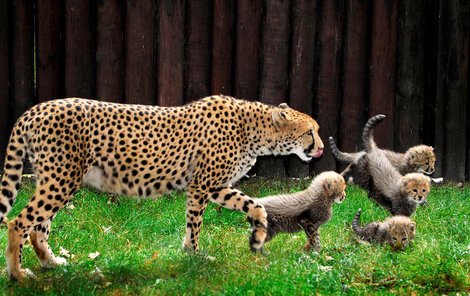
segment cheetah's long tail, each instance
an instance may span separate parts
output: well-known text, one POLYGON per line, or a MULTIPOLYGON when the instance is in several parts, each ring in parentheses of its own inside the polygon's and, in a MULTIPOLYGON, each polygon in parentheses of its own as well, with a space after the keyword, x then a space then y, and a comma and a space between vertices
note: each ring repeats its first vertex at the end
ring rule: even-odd
POLYGON ((330 147, 335 158, 340 162, 346 164, 348 164, 354 161, 354 157, 351 154, 340 151, 335 142, 333 137, 329 137, 329 141, 330 147))
POLYGON ((382 114, 378 114, 370 118, 367 122, 363 130, 362 139, 365 150, 368 154, 373 148, 376 148, 377 146, 373 138, 373 131, 377 124, 381 122, 385 119, 386 116, 382 114))
POLYGON ((360 222, 361 210, 362 212, 361 208, 359 208, 352 222, 352 228, 355 233, 361 237, 364 236, 364 232, 363 228, 359 225, 360 222))
POLYGON ((14 127, 11 134, 9 143, 7 148, 3 174, 0 189, 0 223, 4 221, 5 216, 9 213, 16 198, 22 176, 23 168, 23 161, 26 155, 26 141, 23 136, 23 132, 17 121, 14 127))

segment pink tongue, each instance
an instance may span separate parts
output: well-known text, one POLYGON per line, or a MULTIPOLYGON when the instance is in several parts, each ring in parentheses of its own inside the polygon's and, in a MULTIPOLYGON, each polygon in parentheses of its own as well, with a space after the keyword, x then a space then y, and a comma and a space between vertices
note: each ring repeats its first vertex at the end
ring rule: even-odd
POLYGON ((323 154, 323 150, 319 149, 314 153, 313 157, 317 157, 316 158, 321 156, 323 154))

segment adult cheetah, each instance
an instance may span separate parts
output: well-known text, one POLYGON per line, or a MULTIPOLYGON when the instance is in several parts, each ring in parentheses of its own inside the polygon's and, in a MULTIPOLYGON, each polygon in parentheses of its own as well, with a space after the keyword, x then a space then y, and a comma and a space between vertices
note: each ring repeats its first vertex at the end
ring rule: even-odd
POLYGON ((52 220, 57 213, 72 197, 82 184, 87 184, 107 192, 132 196, 151 197, 176 189, 186 189, 186 234, 182 247, 198 251, 198 237, 205 209, 209 200, 231 209, 245 212, 254 223, 250 244, 252 250, 261 250, 266 236, 267 216, 263 206, 232 187, 232 183, 240 179, 254 165, 257 156, 296 154, 305 161, 321 156, 324 146, 318 134, 319 125, 311 117, 290 108, 285 104, 275 107, 256 102, 251 102, 220 95, 205 98, 181 107, 165 107, 117 104, 74 98, 49 101, 36 105, 20 117, 13 128, 7 151, 0 197, 0 222, 13 206, 21 179, 23 159, 28 155, 37 175, 37 184, 35 192, 29 203, 16 218, 8 223, 7 269, 12 278, 21 278, 31 274, 30 270, 21 268, 21 255, 24 242, 29 237, 42 266, 49 267, 65 263, 65 259, 54 256, 47 242, 52 220))

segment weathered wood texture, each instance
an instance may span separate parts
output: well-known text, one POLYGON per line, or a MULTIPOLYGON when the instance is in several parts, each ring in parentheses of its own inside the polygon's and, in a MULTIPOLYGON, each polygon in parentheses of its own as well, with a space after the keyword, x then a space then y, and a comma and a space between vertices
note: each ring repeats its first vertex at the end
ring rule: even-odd
POLYGON ((421 134, 420 128, 422 127, 423 119, 424 75, 424 34, 422 34, 422 28, 424 24, 424 10, 420 8, 424 6, 424 0, 403 0, 399 8, 398 23, 398 47, 396 85, 396 109, 395 146, 397 150, 403 151, 414 145, 420 144, 421 134))
POLYGON ((370 1, 366 0, 347 0, 345 4, 346 8, 346 13, 343 54, 343 87, 340 124, 338 138, 335 138, 336 142, 343 151, 356 151, 361 150, 361 139, 362 129, 367 115, 368 93, 367 87, 368 79, 368 47, 370 44, 369 31, 370 9, 370 1))
POLYGON ((0 1, 0 107, 0 118, 3 118, 0 121, 0 161, 1 169, 3 168, 3 164, 5 152, 9 136, 9 132, 11 127, 10 108, 10 83, 9 76, 10 78, 9 65, 10 62, 9 57, 9 42, 8 33, 9 25, 8 18, 9 8, 8 1, 0 1))
POLYGON ((470 3, 463 0, 461 1, 447 1, 441 5, 448 5, 449 23, 442 24, 448 29, 449 38, 448 49, 446 59, 445 72, 446 76, 445 83, 445 88, 447 92, 446 98, 444 140, 444 151, 443 159, 445 159, 443 167, 443 174, 453 180, 460 181, 464 181, 465 171, 465 159, 467 152, 467 139, 468 133, 465 127, 467 123, 468 85, 468 77, 470 29, 470 3), (464 68, 460 65, 468 65, 464 68))
POLYGON ((218 94, 233 95, 233 77, 232 65, 233 61, 234 29, 235 31, 234 22, 235 1, 231 0, 215 0, 214 3, 213 18, 212 41, 212 56, 211 93, 214 94, 218 94))
POLYGON ((377 0, 372 2, 372 29, 371 44, 370 67, 369 110, 369 117, 381 113, 388 117, 374 132, 375 139, 378 144, 385 147, 394 148, 395 118, 395 103, 396 94, 395 90, 396 70, 397 26, 398 1, 388 0, 377 0))
POLYGON ((327 170, 339 169, 330 152, 327 142, 328 136, 334 136, 340 148, 346 152, 362 149, 360 138, 365 121, 372 115, 383 113, 389 117, 377 128, 375 135, 380 147, 402 151, 415 144, 422 143, 434 146, 437 157, 436 176, 455 181, 469 180, 470 174, 469 66, 470 46, 470 2, 462 0, 375 0, 301 0, 287 1, 229 0, 173 1, 73 0, 23 1, 13 0, 0 2, 0 153, 1 161, 13 123, 28 107, 42 101, 67 96, 86 97, 109 101, 167 106, 181 105, 208 95, 220 93, 276 105, 285 101, 293 108, 313 115, 321 127, 320 133, 325 145, 325 155, 309 165, 301 162, 295 156, 260 159, 256 172, 265 177, 301 177, 327 170))
POLYGON ((122 17, 124 9, 123 2, 119 0, 109 0, 107 1, 98 1, 96 13, 96 22, 97 26, 96 35, 96 73, 95 96, 98 100, 102 100, 116 102, 123 102, 124 97, 123 78, 124 61, 123 57, 124 41, 123 36, 124 30, 122 17))
POLYGON ((36 45, 37 63, 36 67, 37 75, 36 95, 39 102, 62 97, 65 95, 64 91, 64 77, 63 73, 64 67, 63 63, 64 59, 64 42, 63 38, 64 34, 63 18, 62 14, 63 8, 63 1, 57 0, 39 1, 36 6, 37 20, 36 45))
MULTIPOLYGON (((290 59, 290 71, 289 104, 290 107, 310 115, 312 115, 313 109, 312 103, 313 99, 313 91, 314 71, 316 30, 318 5, 318 1, 294 1, 292 9, 292 33, 290 59)), ((289 156, 286 162, 287 175, 290 177, 304 177, 309 175, 309 165, 300 161, 299 157, 293 156, 289 156)))
POLYGON ((11 6, 12 10, 11 21, 11 51, 9 51, 9 58, 11 73, 10 79, 11 87, 10 92, 14 118, 17 118, 28 108, 35 103, 34 94, 34 35, 33 6, 30 2, 24 1, 12 1, 11 6))
POLYGON ((70 97, 83 97, 92 98, 94 95, 93 87, 94 81, 94 55, 92 54, 94 43, 94 38, 92 20, 92 5, 91 0, 66 0, 65 3, 65 90, 65 96, 70 97))
MULTIPOLYGON (((277 105, 286 101, 288 88, 288 58, 289 49, 288 45, 289 19, 289 2, 281 0, 265 1, 265 14, 263 22, 262 41, 262 53, 260 85, 260 101, 268 104, 277 105)), ((259 161, 258 170, 258 175, 265 177, 285 177, 284 159, 279 157, 264 157, 259 161)))
POLYGON ((212 1, 206 0, 201 0, 197 1, 188 1, 186 8, 186 37, 184 81, 185 95, 185 101, 189 102, 211 94, 210 91, 211 41, 212 33, 212 1))
POLYGON ((251 0, 238 0, 237 5, 236 32, 235 57, 234 92, 236 97, 254 100, 258 98, 259 88, 260 59, 262 8, 261 1, 251 0))
MULTIPOLYGON (((341 86, 341 54, 343 38, 344 4, 344 0, 336 0, 332 1, 322 1, 321 23, 322 25, 319 32, 318 53, 318 65, 316 73, 316 90, 314 102, 315 109, 314 112, 316 118, 321 126, 320 135, 326 145, 329 136, 337 137, 339 131, 338 126, 340 110, 341 86)), ((332 154, 330 149, 325 149, 325 152, 321 160, 314 163, 314 171, 336 170, 336 162, 332 154)))
POLYGON ((126 2, 125 37, 125 53, 124 57, 125 61, 124 90, 125 103, 134 103, 152 105, 156 103, 155 79, 155 66, 156 62, 155 53, 155 42, 156 36, 155 32, 156 18, 156 11, 155 2, 151 0, 143 0, 139 1, 132 1, 126 2))
POLYGON ((158 12, 157 57, 157 104, 163 106, 183 105, 184 101, 184 72, 184 36, 185 4, 183 0, 166 0, 159 3, 158 12))

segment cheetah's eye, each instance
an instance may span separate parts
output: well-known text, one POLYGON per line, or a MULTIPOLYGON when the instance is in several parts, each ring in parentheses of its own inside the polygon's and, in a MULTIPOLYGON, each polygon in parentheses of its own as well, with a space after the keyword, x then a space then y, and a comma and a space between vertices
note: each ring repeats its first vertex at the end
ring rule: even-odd
POLYGON ((406 241, 407 239, 405 236, 403 239, 402 237, 402 241, 406 241))
POLYGON ((393 242, 396 242, 397 240, 397 238, 393 237, 392 238, 393 242))
POLYGON ((413 192, 416 193, 419 191, 417 189, 413 189, 413 192))
POLYGON ((424 194, 427 190, 426 189, 422 189, 422 191, 424 194))

